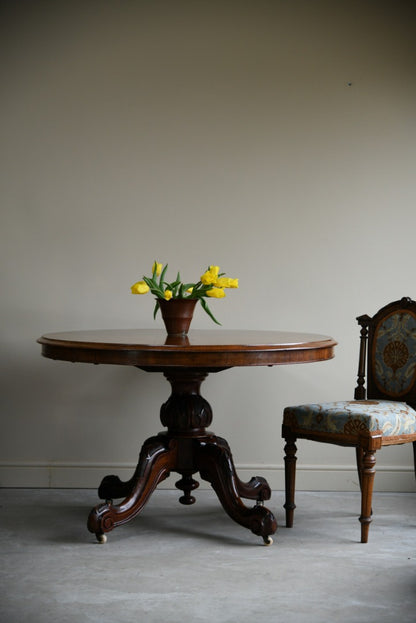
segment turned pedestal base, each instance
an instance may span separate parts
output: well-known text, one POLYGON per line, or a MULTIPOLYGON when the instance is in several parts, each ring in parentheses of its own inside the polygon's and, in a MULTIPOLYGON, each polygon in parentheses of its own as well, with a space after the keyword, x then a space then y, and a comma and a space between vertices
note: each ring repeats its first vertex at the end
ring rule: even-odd
POLYGON ((212 486, 225 510, 232 519, 262 538, 266 544, 272 542, 270 536, 277 531, 276 517, 262 504, 271 497, 271 489, 263 477, 254 477, 247 483, 242 482, 237 476, 228 442, 207 430, 212 420, 211 406, 199 393, 201 383, 209 372, 187 368, 161 370, 172 385, 172 393, 168 400, 161 408, 161 422, 168 430, 150 438, 143 445, 135 472, 129 481, 123 483, 117 476, 111 475, 104 478, 99 488, 99 497, 106 501, 91 510, 88 520, 88 529, 95 534, 100 542, 105 542, 107 533, 138 515, 159 483, 168 477, 171 472, 177 472, 182 476, 175 485, 184 492, 179 501, 186 505, 196 502, 192 492, 199 486, 193 475, 197 473, 212 486), (255 500, 253 507, 246 507, 241 498, 255 500), (120 504, 114 504, 113 499, 121 499, 120 504))

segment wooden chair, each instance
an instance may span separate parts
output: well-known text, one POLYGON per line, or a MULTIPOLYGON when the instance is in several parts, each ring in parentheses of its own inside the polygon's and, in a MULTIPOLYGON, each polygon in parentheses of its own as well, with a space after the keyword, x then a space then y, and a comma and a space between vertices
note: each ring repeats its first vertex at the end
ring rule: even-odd
POLYGON ((372 516, 372 496, 376 461, 375 452, 384 446, 413 442, 413 448, 416 469, 416 302, 407 297, 383 306, 372 318, 367 315, 360 316, 356 319, 361 327, 358 378, 353 401, 332 402, 291 406, 284 409, 282 436, 286 441, 285 451, 286 527, 292 527, 295 505, 296 440, 300 438, 326 443, 355 447, 361 494, 361 542, 366 544, 372 516))

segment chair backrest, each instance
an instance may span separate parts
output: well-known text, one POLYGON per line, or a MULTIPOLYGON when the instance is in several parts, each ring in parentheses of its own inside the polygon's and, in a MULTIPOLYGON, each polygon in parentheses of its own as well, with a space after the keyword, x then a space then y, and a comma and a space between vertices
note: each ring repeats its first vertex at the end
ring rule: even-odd
POLYGON ((388 304, 379 310, 372 318, 366 315, 357 318, 361 331, 360 355, 357 386, 355 392, 355 399, 377 399, 394 400, 405 402, 416 409, 416 302, 405 296, 400 300, 388 304))

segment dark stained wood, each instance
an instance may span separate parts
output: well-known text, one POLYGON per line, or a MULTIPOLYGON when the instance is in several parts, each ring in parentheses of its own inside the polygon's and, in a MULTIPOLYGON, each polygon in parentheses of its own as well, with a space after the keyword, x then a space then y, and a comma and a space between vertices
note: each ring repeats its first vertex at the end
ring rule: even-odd
POLYGON ((228 442, 207 430, 212 421, 211 405, 200 395, 200 386, 208 374, 236 366, 259 366, 322 361, 333 357, 336 343, 331 337, 311 334, 258 331, 229 331, 221 330, 191 331, 187 337, 168 337, 163 330, 109 330, 105 331, 83 331, 48 334, 39 339, 44 357, 66 361, 135 366, 150 372, 162 372, 171 385, 171 394, 160 410, 160 419, 166 431, 150 438, 143 445, 135 472, 129 481, 123 482, 115 475, 105 476, 99 488, 99 497, 106 501, 91 510, 88 520, 88 528, 102 542, 104 535, 116 527, 129 521, 139 513, 157 486, 174 470, 182 476, 175 486, 184 492, 179 501, 187 506, 197 500, 193 494, 199 483, 192 477, 196 473, 211 484, 225 510, 232 519, 268 542, 278 527, 275 517, 263 504, 271 495, 270 488, 264 478, 256 477, 245 483, 238 479, 228 442), (254 506, 248 508, 241 499, 255 500, 254 506), (123 498, 119 504, 114 504, 113 499, 123 498))
POLYGON ((82 331, 46 334, 37 340, 42 346, 42 353, 45 357, 68 361, 125 365, 145 367, 188 366, 206 368, 221 368, 249 366, 276 365, 322 361, 333 357, 336 343, 332 338, 320 335, 272 331, 233 331, 219 330, 191 331, 186 338, 168 338, 163 330, 134 330, 123 330, 82 331))

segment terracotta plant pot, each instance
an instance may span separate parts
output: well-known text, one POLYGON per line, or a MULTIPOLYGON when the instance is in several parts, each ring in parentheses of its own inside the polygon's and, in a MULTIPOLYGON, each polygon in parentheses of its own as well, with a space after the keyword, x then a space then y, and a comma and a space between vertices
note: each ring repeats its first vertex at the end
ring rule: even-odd
POLYGON ((158 299, 159 305, 163 320, 165 324, 168 335, 179 335, 183 336, 187 334, 192 320, 195 306, 198 301, 197 299, 191 299, 172 299, 168 301, 163 299, 158 299))

